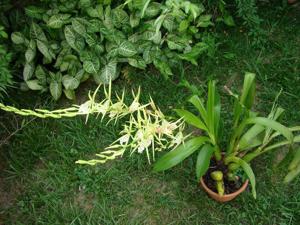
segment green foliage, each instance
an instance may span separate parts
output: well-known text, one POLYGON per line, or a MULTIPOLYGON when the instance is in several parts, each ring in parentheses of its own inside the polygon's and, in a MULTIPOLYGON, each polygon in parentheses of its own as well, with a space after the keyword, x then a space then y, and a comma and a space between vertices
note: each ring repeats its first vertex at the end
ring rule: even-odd
POLYGON ((266 41, 266 34, 262 27, 261 26, 262 21, 263 21, 259 15, 258 16, 257 1, 255 0, 235 0, 237 8, 237 14, 239 17, 243 19, 243 24, 249 29, 248 33, 252 40, 251 41, 253 46, 255 47, 262 48, 264 45, 266 41))
POLYGON ((28 25, 20 32, 14 32, 11 36, 12 41, 17 45, 22 45, 26 61, 24 66, 23 77, 25 82, 30 89, 44 91, 49 89, 54 99, 58 99, 64 92, 68 98, 73 98, 76 89, 80 83, 92 76, 97 83, 108 83, 118 78, 122 66, 127 64, 139 69, 145 69, 149 64, 153 64, 166 79, 172 76, 177 66, 184 60, 197 64, 198 59, 210 46, 202 39, 201 32, 207 27, 213 25, 210 15, 205 15, 203 5, 181 0, 167 0, 160 3, 148 0, 128 1, 115 7, 111 6, 110 1, 48 1, 44 0, 41 6, 29 6, 24 9, 28 25), (43 75, 39 72, 43 71, 43 75))
POLYGON ((11 53, 8 53, 7 49, 4 43, 2 45, 1 40, 2 39, 7 39, 8 37, 7 33, 5 31, 3 26, 0 26, 0 100, 5 96, 2 94, 7 94, 6 89, 7 91, 7 88, 11 87, 13 83, 12 79, 12 75, 10 70, 10 66, 11 58, 12 58, 11 53))
MULTIPOLYGON (((243 88, 240 96, 233 93, 226 87, 225 88, 234 99, 235 101, 233 109, 233 124, 232 133, 226 151, 222 151, 224 156, 222 158, 220 149, 224 149, 224 146, 220 145, 221 139, 220 98, 214 81, 210 81, 208 85, 208 94, 206 108, 203 100, 197 96, 192 96, 189 101, 198 111, 198 116, 193 113, 186 110, 180 109, 175 110, 180 117, 187 123, 201 130, 206 133, 197 137, 206 140, 199 143, 194 141, 198 139, 195 137, 179 146, 174 150, 168 153, 158 160, 154 166, 154 170, 159 171, 165 170, 177 165, 193 153, 199 151, 196 166, 196 174, 198 179, 205 174, 209 167, 210 159, 214 153, 216 161, 223 161, 223 164, 228 166, 228 174, 224 175, 233 174, 238 175, 238 169, 241 168, 245 173, 250 181, 254 198, 256 198, 256 192, 255 187, 256 183, 254 174, 250 165, 250 161, 262 154, 286 145, 293 147, 293 144, 300 142, 300 137, 293 134, 300 131, 300 127, 295 127, 289 128, 278 122, 284 110, 274 103, 270 114, 266 117, 259 117, 256 112, 251 111, 254 102, 255 92, 255 75, 251 73, 246 73, 243 88)), ((289 172, 285 179, 285 183, 296 177, 300 172, 300 154, 298 149, 289 167, 289 172)))

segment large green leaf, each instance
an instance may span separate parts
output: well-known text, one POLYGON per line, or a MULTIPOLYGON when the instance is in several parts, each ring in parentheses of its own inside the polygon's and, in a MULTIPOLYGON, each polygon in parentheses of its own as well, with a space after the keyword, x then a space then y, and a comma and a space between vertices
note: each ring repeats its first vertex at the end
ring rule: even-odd
POLYGON ((82 21, 78 18, 74 18, 73 20, 72 18, 72 26, 73 28, 79 35, 84 36, 85 36, 87 31, 86 32, 86 28, 82 21))
MULTIPOLYGON (((253 140, 261 133, 265 130, 265 127, 261 125, 256 124, 250 128, 242 137, 239 142, 239 149, 243 150, 253 147, 257 145, 253 145, 253 140)), ((262 139, 259 143, 258 141, 257 144, 262 143, 262 139)))
POLYGON ((177 25, 175 19, 172 15, 167 15, 164 20, 162 25, 164 25, 162 26, 170 32, 174 31, 175 29, 176 31, 177 25))
POLYGON ((86 34, 85 36, 85 40, 87 44, 91 47, 95 46, 97 43, 97 36, 93 34, 86 34))
POLYGON ((37 40, 37 47, 40 52, 50 61, 52 60, 52 54, 49 52, 51 51, 45 43, 39 40, 37 40))
POLYGON ((34 73, 35 68, 33 63, 26 63, 23 70, 23 79, 26 81, 30 80, 32 77, 34 73))
POLYGON ((79 86, 80 82, 77 78, 69 75, 64 75, 66 76, 63 76, 62 80, 63 86, 64 84, 65 89, 69 90, 73 90, 75 89, 79 86))
POLYGON ((136 13, 132 13, 131 15, 130 13, 130 20, 129 21, 132 28, 137 27, 139 25, 140 21, 140 17, 139 16, 138 17, 136 13))
POLYGON ((201 149, 198 154, 196 166, 196 172, 197 180, 199 180, 206 172, 208 170, 211 158, 214 152, 214 147, 209 144, 205 144, 201 149))
POLYGON ((159 15, 162 9, 162 5, 160 3, 156 2, 151 2, 146 9, 144 15, 145 18, 153 18, 159 15))
POLYGON ((36 41, 34 40, 30 40, 28 48, 25 53, 25 58, 28 63, 32 62, 36 55, 36 41))
POLYGON ((144 32, 141 37, 145 40, 153 41, 153 43, 158 44, 160 44, 162 38, 162 34, 161 31, 157 32, 154 30, 148 30, 144 32))
POLYGON ((46 42, 48 41, 46 36, 44 32, 40 26, 36 23, 32 22, 30 28, 30 35, 32 39, 36 39, 41 41, 46 42))
POLYGON ((52 16, 51 16, 47 22, 47 26, 51 28, 56 29, 62 28, 62 27, 66 22, 67 24, 68 19, 72 16, 69 14, 56 14, 52 16))
POLYGON ((84 61, 83 63, 83 67, 85 71, 91 74, 95 74, 99 71, 100 67, 100 63, 99 60, 94 60, 92 61, 84 61))
POLYGON ((209 141, 210 140, 206 137, 198 137, 191 139, 177 147, 177 148, 167 153, 157 161, 154 165, 154 171, 158 172, 159 171, 163 171, 175 166, 181 162, 188 157, 197 150, 205 143, 209 141))
POLYGON ((192 113, 186 110, 182 109, 175 109, 176 113, 181 117, 183 118, 185 122, 193 126, 203 130, 207 131, 207 127, 206 126, 201 120, 201 119, 192 113))
POLYGON ((23 34, 19 32, 15 32, 11 34, 11 41, 12 39, 13 43, 18 44, 23 44, 25 42, 25 38, 23 34))
POLYGON ((78 49, 77 48, 75 44, 76 40, 76 36, 75 32, 72 27, 72 26, 69 25, 65 27, 64 32, 67 43, 74 49, 78 49))
POLYGON ((28 84, 29 89, 34 90, 43 90, 44 88, 44 87, 40 85, 39 80, 35 79, 36 80, 30 80, 26 81, 27 86, 28 84))
POLYGON ((52 80, 50 84, 50 92, 54 99, 57 100, 61 97, 62 91, 62 86, 61 82, 60 82, 53 80, 52 80))
POLYGON ((107 64, 100 70, 100 74, 94 74, 94 78, 97 84, 101 83, 107 84, 112 81, 113 81, 117 78, 119 74, 117 70, 117 62, 113 61, 112 61, 107 64))
POLYGON ((135 48, 134 44, 128 41, 123 41, 120 45, 118 49, 118 53, 122 56, 126 57, 130 57, 134 56, 137 52, 136 48, 135 48))
POLYGON ((124 10, 120 8, 117 8, 112 10, 112 21, 115 27, 120 28, 122 27, 122 25, 129 23, 129 18, 128 14, 124 10))
POLYGON ((35 76, 39 81, 39 83, 44 84, 46 84, 47 80, 47 75, 45 71, 41 65, 38 65, 36 68, 35 72, 35 76))

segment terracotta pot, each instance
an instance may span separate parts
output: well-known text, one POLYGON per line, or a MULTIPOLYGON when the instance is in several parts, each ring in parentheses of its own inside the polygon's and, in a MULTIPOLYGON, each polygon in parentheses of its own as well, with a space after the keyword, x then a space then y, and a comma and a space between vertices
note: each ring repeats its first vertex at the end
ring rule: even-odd
POLYGON ((238 196, 240 194, 247 188, 249 181, 250 180, 246 180, 244 184, 242 185, 240 189, 235 192, 230 194, 226 194, 222 196, 221 196, 217 193, 208 188, 203 179, 202 177, 200 180, 200 183, 203 188, 208 194, 210 197, 219 202, 227 202, 232 200, 238 196))

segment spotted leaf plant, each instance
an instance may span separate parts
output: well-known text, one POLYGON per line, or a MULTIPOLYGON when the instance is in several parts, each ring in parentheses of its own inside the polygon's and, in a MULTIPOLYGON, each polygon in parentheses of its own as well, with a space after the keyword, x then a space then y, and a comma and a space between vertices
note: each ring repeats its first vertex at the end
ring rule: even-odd
POLYGON ((153 64, 166 79, 172 76, 174 70, 181 62, 186 61, 197 64, 199 57, 206 52, 209 47, 205 40, 206 27, 213 25, 210 15, 205 14, 205 10, 203 4, 180 0, 153 1, 149 0, 128 0, 121 4, 110 4, 110 1, 83 0, 79 1, 41 0, 41 4, 25 8, 25 19, 24 29, 12 33, 11 39, 17 45, 21 55, 23 54, 25 59, 23 74, 24 83, 30 90, 49 91, 55 100, 59 99, 63 93, 70 99, 75 99, 75 91, 79 85, 90 77, 94 79, 96 83, 108 83, 118 78, 123 66, 130 66, 143 70, 149 65, 153 64))
POLYGON ((101 122, 104 118, 108 118, 108 122, 115 122, 122 118, 127 117, 127 119, 124 123, 122 131, 120 133, 120 137, 103 151, 96 155, 97 159, 87 160, 79 160, 75 163, 94 165, 100 163, 104 163, 117 157, 123 156, 126 151, 130 151, 130 155, 137 153, 141 154, 145 153, 150 163, 155 160, 155 153, 168 149, 173 149, 185 141, 186 137, 183 133, 184 124, 181 119, 175 120, 170 120, 161 112, 152 99, 146 104, 141 104, 139 100, 140 94, 140 89, 136 93, 132 91, 133 99, 132 103, 128 105, 124 103, 125 91, 120 96, 116 94, 116 101, 112 101, 111 81, 109 87, 104 89, 104 97, 99 103, 95 100, 101 84, 93 94, 89 93, 89 100, 80 105, 75 105, 68 108, 51 111, 44 109, 29 110, 25 109, 18 109, 14 107, 4 105, 0 103, 0 109, 24 116, 33 116, 41 118, 54 118, 58 119, 64 117, 86 116, 86 122, 90 116, 95 115, 100 116, 101 122))

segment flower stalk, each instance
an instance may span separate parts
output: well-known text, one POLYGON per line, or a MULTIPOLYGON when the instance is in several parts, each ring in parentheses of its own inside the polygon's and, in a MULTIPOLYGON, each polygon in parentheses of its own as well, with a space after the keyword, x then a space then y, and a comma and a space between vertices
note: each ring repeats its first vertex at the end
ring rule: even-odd
POLYGON ((90 115, 95 114, 101 117, 101 122, 105 117, 109 118, 108 123, 113 121, 116 122, 127 115, 130 118, 123 124, 123 129, 120 133, 120 137, 116 140, 102 152, 96 155, 98 159, 86 160, 79 160, 75 163, 82 164, 95 165, 99 163, 104 163, 122 156, 128 149, 131 155, 136 152, 140 154, 146 153, 149 163, 155 160, 155 153, 167 149, 173 149, 182 143, 188 137, 183 135, 184 124, 183 120, 169 121, 166 117, 155 104, 151 97, 147 104, 141 104, 139 100, 140 96, 140 87, 137 93, 132 92, 133 100, 129 105, 125 104, 125 91, 123 91, 121 96, 115 95, 116 99, 115 102, 112 98, 111 82, 107 89, 104 85, 104 98, 99 102, 95 101, 101 85, 100 84, 93 94, 89 93, 89 100, 80 105, 74 105, 69 108, 51 111, 44 109, 34 109, 36 110, 20 109, 5 105, 0 103, 0 109, 20 115, 25 116, 33 116, 41 118, 53 118, 58 119, 64 117, 73 117, 82 115, 86 115, 86 123, 90 115))

